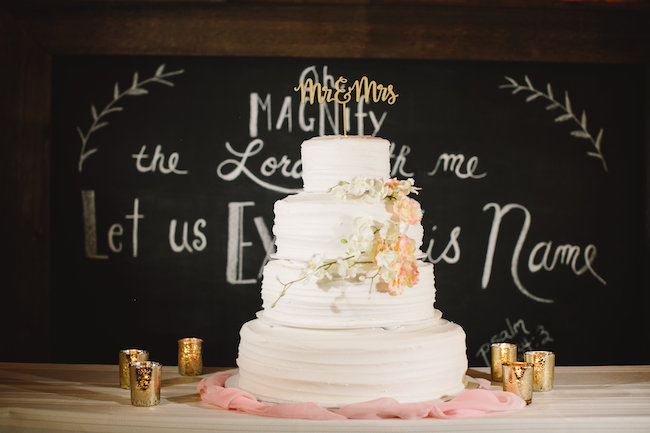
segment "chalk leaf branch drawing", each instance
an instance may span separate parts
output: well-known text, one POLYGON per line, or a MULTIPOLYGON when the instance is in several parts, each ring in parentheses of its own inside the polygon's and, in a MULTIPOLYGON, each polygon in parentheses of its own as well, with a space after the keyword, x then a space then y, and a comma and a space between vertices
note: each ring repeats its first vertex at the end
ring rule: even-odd
POLYGON ((91 104, 91 114, 93 121, 85 134, 78 126, 77 131, 80 137, 81 143, 81 147, 80 156, 78 164, 78 170, 82 173, 83 164, 87 158, 98 150, 97 148, 87 149, 89 139, 94 132, 108 125, 104 118, 109 114, 115 112, 123 111, 123 107, 116 105, 116 103, 126 96, 136 96, 145 95, 149 93, 145 86, 151 83, 158 83, 172 87, 175 84, 167 79, 167 78, 184 73, 184 70, 180 70, 165 72, 165 64, 161 64, 157 69, 154 76, 141 81, 137 72, 134 73, 132 82, 130 87, 123 91, 120 91, 119 85, 116 81, 113 91, 113 98, 100 112, 96 109, 95 105, 91 104))
POLYGON ((574 137, 589 140, 593 145, 596 151, 587 152, 587 155, 600 159, 604 169, 607 173, 607 165, 601 150, 601 146, 603 134, 602 127, 595 138, 587 129, 587 116, 583 109, 580 119, 573 112, 568 94, 565 90, 564 97, 564 105, 555 98, 550 83, 547 83, 546 93, 536 89, 532 84, 528 76, 525 76, 525 84, 520 84, 511 77, 505 76, 508 83, 500 85, 499 88, 506 89, 512 89, 512 95, 522 91, 530 94, 526 98, 527 103, 539 98, 545 99, 551 103, 546 106, 547 111, 558 109, 562 110, 564 114, 561 114, 554 119, 555 122, 561 122, 572 121, 578 125, 579 129, 573 130, 570 134, 574 137))

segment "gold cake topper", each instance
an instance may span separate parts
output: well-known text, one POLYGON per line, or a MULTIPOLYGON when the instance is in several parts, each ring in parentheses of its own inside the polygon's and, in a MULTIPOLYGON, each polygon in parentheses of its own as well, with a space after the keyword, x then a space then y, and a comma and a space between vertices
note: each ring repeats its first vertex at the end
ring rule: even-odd
POLYGON ((353 100, 358 103, 363 97, 366 103, 373 102, 386 102, 390 105, 395 103, 399 95, 395 92, 392 84, 384 85, 373 80, 369 80, 365 74, 361 79, 357 79, 349 86, 345 86, 348 81, 346 77, 340 76, 334 83, 334 87, 330 88, 326 85, 316 82, 312 78, 308 78, 294 88, 294 92, 300 92, 301 98, 301 104, 304 104, 307 98, 310 104, 318 103, 318 104, 334 102, 343 106, 343 129, 344 135, 347 135, 346 118, 345 112, 347 103, 353 100))

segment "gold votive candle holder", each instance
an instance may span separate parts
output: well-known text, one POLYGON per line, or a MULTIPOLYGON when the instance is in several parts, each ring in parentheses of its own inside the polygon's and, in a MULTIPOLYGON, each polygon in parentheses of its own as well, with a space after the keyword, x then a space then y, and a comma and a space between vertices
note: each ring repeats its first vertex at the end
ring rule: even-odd
POLYGON ((550 391, 553 389, 554 379, 555 355, 553 352, 547 351, 529 351, 524 353, 524 361, 533 364, 534 368, 533 381, 533 391, 540 392, 550 391))
POLYGON ((130 375, 131 405, 136 406, 145 407, 154 406, 160 403, 161 373, 161 364, 153 361, 146 361, 142 362, 134 362, 130 364, 130 375))
POLYGON ((202 357, 202 346, 203 340, 199 338, 185 338, 178 340, 178 364, 179 374, 186 376, 192 376, 201 375, 203 366, 202 357))
POLYGON ((491 380, 497 382, 501 382, 503 371, 502 365, 507 362, 517 362, 517 345, 510 343, 493 343, 491 346, 491 380))
POLYGON ((133 362, 140 362, 147 361, 149 356, 148 351, 139 349, 124 349, 119 352, 119 365, 120 387, 123 389, 130 389, 130 378, 129 364, 133 362))
POLYGON ((526 362, 510 362, 503 364, 503 390, 509 392, 516 394, 524 400, 528 404, 532 403, 533 383, 533 375, 534 365, 526 362))

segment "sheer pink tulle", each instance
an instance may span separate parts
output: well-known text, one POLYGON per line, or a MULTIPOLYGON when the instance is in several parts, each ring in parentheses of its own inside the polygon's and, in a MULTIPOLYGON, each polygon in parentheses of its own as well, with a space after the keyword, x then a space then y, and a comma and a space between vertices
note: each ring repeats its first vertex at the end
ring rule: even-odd
MULTIPOLYGON (((225 388, 225 381, 234 373, 226 372, 206 377, 197 385, 203 402, 225 409, 256 415, 273 417, 319 420, 366 419, 400 418, 405 419, 436 418, 468 418, 490 413, 516 410, 525 407, 525 402, 513 393, 483 389, 468 390, 448 401, 431 401, 416 403, 400 403, 393 399, 385 398, 359 403, 350 404, 337 409, 328 409, 312 403, 286 403, 272 404, 260 402, 252 395, 236 388, 225 388)), ((489 381, 478 379, 482 389, 489 386, 489 381)))

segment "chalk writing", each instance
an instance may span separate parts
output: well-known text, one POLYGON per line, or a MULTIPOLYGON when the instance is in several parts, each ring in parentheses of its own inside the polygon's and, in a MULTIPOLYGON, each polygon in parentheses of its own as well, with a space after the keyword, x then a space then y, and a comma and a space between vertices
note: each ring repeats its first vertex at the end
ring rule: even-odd
POLYGON ((235 285, 256 283, 256 278, 243 278, 243 263, 244 249, 252 246, 252 242, 244 240, 243 220, 244 216, 244 208, 256 205, 251 201, 245 202, 232 202, 228 204, 228 239, 227 250, 226 279, 229 283, 235 285))
MULTIPOLYGON (((220 178, 226 181, 232 181, 238 178, 242 174, 250 179, 258 185, 266 189, 287 194, 296 193, 301 190, 278 186, 261 179, 246 166, 250 158, 258 154, 264 148, 264 142, 260 139, 255 139, 249 143, 243 152, 239 152, 234 149, 229 142, 224 143, 229 153, 239 158, 239 159, 230 158, 223 161, 217 166, 217 173, 220 178), (232 167, 230 171, 226 170, 232 167)), ((301 164, 299 160, 292 164, 285 154, 278 162, 276 157, 271 157, 264 161, 260 165, 260 173, 265 176, 269 176, 275 173, 277 168, 281 167, 281 174, 285 177, 297 179, 301 177, 301 164)))
POLYGON ((168 238, 170 247, 174 252, 179 253, 183 251, 187 251, 191 253, 195 251, 203 251, 207 245, 207 240, 205 235, 201 230, 206 227, 207 223, 205 219, 199 218, 194 223, 192 232, 194 236, 190 246, 188 230, 188 222, 184 220, 181 238, 182 239, 180 244, 176 243, 177 221, 176 219, 171 219, 169 227, 169 234, 168 238))
POLYGON ((520 359, 525 351, 538 350, 543 348, 554 340, 544 326, 540 324, 533 328, 529 328, 523 319, 518 319, 513 322, 507 316, 505 319, 506 324, 505 328, 492 335, 489 341, 481 345, 475 355, 476 358, 483 361, 486 366, 490 366, 491 351, 490 347, 492 343, 505 342, 510 342, 516 344, 520 359))
POLYGON ((136 160, 136 170, 142 173, 159 171, 164 174, 169 174, 171 173, 181 175, 185 175, 189 171, 177 168, 179 160, 179 154, 176 152, 171 153, 166 166, 165 163, 165 156, 161 151, 161 146, 159 143, 155 148, 154 153, 149 164, 145 165, 143 161, 149 158, 149 155, 145 153, 146 149, 146 145, 142 146, 139 153, 130 155, 136 160))
POLYGON ((95 190, 81 190, 82 208, 82 212, 84 231, 84 239, 85 257, 93 259, 107 259, 109 255, 102 254, 98 254, 97 237, 97 230, 95 200, 95 190))
MULTIPOLYGON (((488 203, 483 207, 483 211, 494 209, 494 215, 489 237, 481 284, 483 289, 487 288, 490 278, 493 265, 493 260, 500 229, 504 216, 513 210, 518 210, 522 212, 524 217, 516 244, 513 251, 510 266, 510 272, 515 285, 522 294, 538 302, 545 303, 553 303, 552 299, 539 297, 531 293, 522 283, 519 276, 519 261, 528 233, 531 223, 531 215, 528 209, 520 204, 512 203, 502 207, 496 203, 488 203)), ((594 271, 593 266, 597 251, 596 247, 590 244, 585 248, 583 256, 584 266, 578 270, 577 265, 579 247, 568 245, 556 249, 555 260, 548 265, 548 255, 551 243, 540 242, 534 247, 529 256, 528 266, 531 272, 536 272, 545 267, 546 270, 553 270, 559 257, 561 262, 566 265, 570 265, 575 275, 581 275, 587 271, 604 285, 607 282, 594 271), (536 253, 542 249, 546 250, 542 257, 542 262, 535 262, 536 253)))
MULTIPOLYGON (((461 255, 460 245, 458 241, 461 231, 461 226, 455 226, 450 233, 449 240, 442 252, 435 258, 432 256, 432 252, 435 241, 432 237, 429 242, 426 252, 426 259, 435 264, 441 261, 441 260, 449 264, 454 264, 459 262, 461 255), (449 255, 451 251, 454 255, 449 255)), ((432 226, 432 232, 437 231, 437 226, 432 226)))
MULTIPOLYGON (((97 226, 95 202, 95 190, 81 190, 82 208, 82 213, 84 229, 84 248, 85 256, 90 259, 108 259, 108 255, 98 253, 97 240, 97 226)), ((138 257, 138 238, 139 220, 145 217, 139 213, 139 199, 135 198, 133 202, 133 212, 124 216, 127 219, 133 220, 132 225, 132 251, 133 257, 138 257)), ((118 253, 122 251, 122 246, 121 242, 115 240, 124 234, 124 229, 121 224, 116 223, 111 225, 107 233, 109 249, 113 252, 118 253)))
POLYGON ((398 175, 406 178, 413 177, 415 173, 411 172, 405 171, 405 165, 407 161, 407 155, 409 155, 412 149, 407 145, 402 145, 397 156, 395 153, 396 145, 393 141, 390 144, 390 158, 393 159, 391 171, 391 176, 393 177, 398 175))
POLYGON ((427 173, 430 176, 435 176, 442 163, 442 171, 454 173, 459 179, 479 179, 485 177, 487 173, 476 174, 475 172, 477 168, 479 160, 477 156, 473 156, 466 160, 465 154, 456 154, 442 153, 438 158, 433 170, 427 173), (464 170, 463 167, 463 163, 466 163, 464 170))
POLYGON ((125 218, 133 220, 132 227, 132 236, 133 256, 134 258, 138 256, 138 232, 139 220, 144 218, 144 215, 139 213, 139 198, 134 199, 133 213, 125 216, 125 218))
POLYGON ((268 228, 265 223, 263 218, 258 216, 254 218, 254 223, 262 241, 262 244, 265 250, 265 257, 259 269, 258 276, 257 274, 258 279, 262 277, 262 273, 265 265, 267 264, 270 259, 271 254, 275 253, 275 238, 271 236, 271 234, 268 228))
POLYGON ((256 204, 250 200, 246 202, 232 202, 228 204, 228 241, 227 250, 226 279, 229 283, 239 285, 257 283, 257 278, 261 278, 261 274, 264 266, 268 261, 271 254, 275 251, 274 241, 262 217, 254 217, 253 221, 266 253, 266 254, 256 278, 245 278, 243 274, 244 253, 244 249, 253 246, 253 242, 249 240, 244 240, 244 209, 248 207, 252 207, 256 204))
MULTIPOLYGON (((284 96, 277 120, 273 124, 273 99, 270 93, 265 94, 263 98, 259 93, 251 92, 249 99, 249 137, 258 138, 261 129, 268 131, 287 129, 288 132, 292 132, 294 123, 294 110, 291 96, 284 96)), ((332 109, 326 104, 318 105, 318 117, 309 117, 306 111, 307 104, 299 104, 298 113, 298 126, 304 132, 315 132, 318 124, 318 135, 324 135, 328 133, 340 133, 339 126, 340 108, 335 104, 332 109)), ((372 110, 366 110, 366 102, 362 98, 356 105, 353 112, 349 107, 345 109, 346 122, 348 132, 352 131, 351 125, 356 125, 356 134, 361 135, 367 134, 367 119, 372 127, 370 134, 374 136, 378 133, 387 116, 387 112, 377 113, 372 110), (350 123, 353 116, 357 122, 350 123)))
POLYGON ((542 270, 553 271, 558 263, 569 266, 575 275, 581 275, 588 271, 592 275, 603 285, 607 284, 605 280, 599 275, 595 271, 592 266, 595 260, 597 253, 597 249, 593 244, 589 244, 584 250, 582 259, 584 263, 582 267, 578 268, 578 261, 580 258, 581 247, 576 245, 568 244, 559 245, 555 248, 555 252, 550 260, 550 253, 552 249, 552 241, 540 242, 536 244, 529 255, 528 266, 529 270, 534 273, 542 270), (540 258, 536 263, 536 256, 539 251, 543 251, 540 258))

